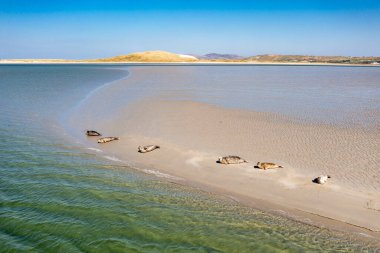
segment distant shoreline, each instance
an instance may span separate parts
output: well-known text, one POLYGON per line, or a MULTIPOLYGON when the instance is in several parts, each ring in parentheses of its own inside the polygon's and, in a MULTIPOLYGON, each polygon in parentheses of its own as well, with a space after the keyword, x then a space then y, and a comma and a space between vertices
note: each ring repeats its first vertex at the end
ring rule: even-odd
POLYGON ((380 64, 350 64, 328 63, 322 63, 324 62, 317 63, 295 62, 234 62, 212 61, 182 62, 126 62, 114 62, 92 61, 70 61, 60 60, 54 61, 46 60, 0 60, 0 65, 13 65, 26 64, 30 65, 49 64, 56 64, 91 65, 174 65, 206 65, 247 65, 258 66, 262 65, 287 66, 339 66, 362 67, 380 67, 380 64))
POLYGON ((86 64, 138 64, 147 65, 151 64, 196 65, 294 65, 317 66, 321 65, 342 66, 380 66, 380 57, 371 56, 367 57, 335 56, 323 56, 301 55, 283 55, 273 54, 257 55, 248 57, 244 57, 236 55, 214 53, 201 56, 197 56, 167 52, 159 51, 153 51, 137 52, 124 55, 120 55, 106 58, 72 60, 74 59, 32 59, 25 58, 23 59, 0 59, 0 64, 86 64))

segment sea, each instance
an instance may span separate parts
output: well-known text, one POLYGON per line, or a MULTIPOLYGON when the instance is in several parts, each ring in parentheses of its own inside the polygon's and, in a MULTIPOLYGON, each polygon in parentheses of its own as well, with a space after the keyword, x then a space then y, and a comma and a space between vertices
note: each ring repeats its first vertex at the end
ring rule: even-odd
MULTIPOLYGON (((188 98, 228 107, 249 109, 287 114, 291 110, 298 117, 304 117, 312 120, 377 127, 379 122, 380 94, 380 68, 370 67, 296 66, 165 66, 53 64, 20 65, 0 65, 0 252, 380 252, 379 243, 369 242, 366 236, 313 226, 278 215, 244 206, 226 197, 217 195, 188 186, 177 184, 108 159, 78 142, 65 121, 95 92, 101 92, 102 88, 111 86, 118 80, 127 78, 131 68, 150 68, 156 71, 172 71, 176 75, 181 72, 192 77, 180 82, 168 82, 166 89, 172 89, 175 98, 188 98), (219 87, 216 78, 230 81, 230 86, 219 87)), ((159 94, 159 90, 147 90, 147 86, 154 85, 154 80, 146 80, 124 99, 138 99, 154 92, 159 94)))

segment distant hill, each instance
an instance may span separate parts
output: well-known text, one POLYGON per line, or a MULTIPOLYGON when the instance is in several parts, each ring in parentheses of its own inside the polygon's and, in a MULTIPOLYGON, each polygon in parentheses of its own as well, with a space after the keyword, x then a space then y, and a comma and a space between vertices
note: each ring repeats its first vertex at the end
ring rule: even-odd
POLYGON ((241 60, 245 58, 243 57, 238 55, 232 54, 223 54, 215 53, 211 53, 199 57, 197 58, 208 60, 241 60))
POLYGON ((93 60, 93 61, 108 62, 190 62, 199 61, 196 57, 188 55, 178 54, 162 51, 148 51, 146 52, 142 52, 132 53, 127 55, 123 55, 107 58, 93 60))
POLYGON ((320 56, 298 55, 280 55, 274 54, 258 55, 245 58, 241 56, 233 54, 226 54, 212 53, 196 57, 191 55, 170 53, 165 51, 148 51, 146 52, 138 52, 125 55, 121 55, 108 58, 85 60, 44 59, 0 59, 0 63, 62 63, 111 62, 142 62, 149 63, 160 62, 164 63, 177 62, 183 62, 226 63, 246 63, 285 64, 351 64, 353 65, 358 64, 380 66, 380 57, 360 57, 338 56, 320 56))
POLYGON ((320 63, 341 64, 380 64, 380 57, 359 57, 337 56, 319 56, 297 55, 271 55, 259 55, 246 58, 244 61, 251 62, 262 62, 285 63, 320 63))

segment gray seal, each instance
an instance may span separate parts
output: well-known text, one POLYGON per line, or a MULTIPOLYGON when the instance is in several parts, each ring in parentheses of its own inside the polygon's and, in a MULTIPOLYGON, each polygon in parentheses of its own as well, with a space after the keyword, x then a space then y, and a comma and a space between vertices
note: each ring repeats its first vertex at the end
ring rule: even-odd
POLYGON ((330 177, 331 179, 331 176, 329 175, 322 175, 318 177, 314 179, 313 178, 313 182, 319 184, 325 184, 330 177))
POLYGON ((148 145, 146 146, 139 146, 138 148, 138 152, 143 153, 151 152, 152 151, 156 149, 158 149, 161 147, 157 145, 148 145))
POLYGON ((218 163, 225 164, 235 164, 246 163, 248 162, 244 159, 238 156, 232 155, 228 155, 230 156, 219 157, 217 161, 218 163))
POLYGON ((99 143, 105 143, 110 142, 115 140, 119 140, 119 138, 117 137, 103 137, 105 138, 101 138, 96 141, 99 143))

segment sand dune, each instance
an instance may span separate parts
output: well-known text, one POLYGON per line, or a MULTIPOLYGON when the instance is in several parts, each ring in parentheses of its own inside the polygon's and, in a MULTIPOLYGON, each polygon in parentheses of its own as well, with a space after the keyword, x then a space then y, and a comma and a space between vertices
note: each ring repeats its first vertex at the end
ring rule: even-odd
POLYGON ((126 55, 122 55, 109 58, 99 59, 95 61, 116 62, 191 62, 199 60, 195 57, 187 55, 178 54, 162 51, 148 51, 146 52, 141 52, 133 53, 126 55))

